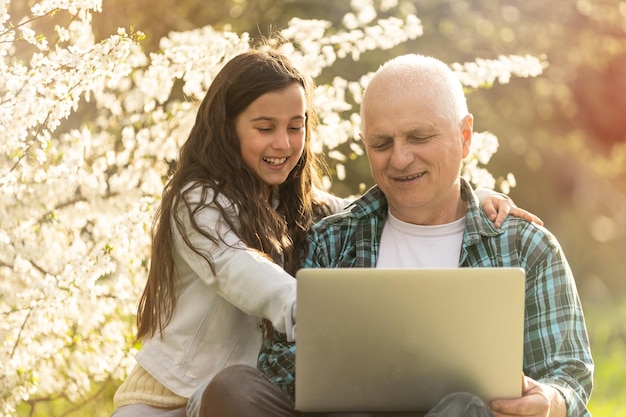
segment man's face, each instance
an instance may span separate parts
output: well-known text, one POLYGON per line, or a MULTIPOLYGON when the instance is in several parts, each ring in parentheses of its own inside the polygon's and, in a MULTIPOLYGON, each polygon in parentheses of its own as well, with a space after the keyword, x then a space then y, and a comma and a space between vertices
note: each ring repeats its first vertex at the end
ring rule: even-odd
POLYGON ((472 135, 472 116, 468 115, 461 121, 448 114, 443 114, 446 108, 438 97, 426 87, 419 90, 403 89, 390 85, 386 88, 380 85, 368 96, 363 116, 363 130, 361 137, 365 145, 373 178, 387 197, 391 213, 403 221, 418 224, 439 224, 453 221, 460 201, 459 169, 462 159, 468 154, 472 135))

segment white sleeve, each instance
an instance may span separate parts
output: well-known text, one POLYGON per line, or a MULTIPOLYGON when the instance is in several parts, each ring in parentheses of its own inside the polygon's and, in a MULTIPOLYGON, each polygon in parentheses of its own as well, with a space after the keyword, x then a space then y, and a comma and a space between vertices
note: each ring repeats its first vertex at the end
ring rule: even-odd
POLYGON ((477 188, 474 190, 479 200, 479 204, 480 202, 481 206, 485 199, 493 195, 499 195, 512 201, 509 196, 505 194, 499 193, 491 189, 480 187, 482 188, 477 188))
POLYGON ((334 195, 324 191, 320 190, 314 190, 318 198, 328 204, 333 214, 341 211, 350 204, 353 200, 338 197, 334 195))
MULTIPOLYGON (((212 236, 222 236, 215 243, 192 228, 185 205, 181 203, 179 215, 183 221, 188 239, 195 248, 208 255, 213 261, 215 269, 214 275, 205 259, 187 246, 178 230, 174 227, 174 237, 175 249, 203 283, 213 288, 216 293, 247 314, 269 319, 276 330, 286 333, 290 338, 293 333, 294 319, 292 315, 296 298, 296 280, 282 268, 264 256, 258 251, 247 247, 228 226, 217 207, 209 205, 195 214, 195 219, 198 225, 212 236)), ((200 190, 196 189, 187 195, 192 208, 200 203, 200 190)), ((236 208, 226 199, 223 205, 230 208, 232 214, 236 214, 236 208)))

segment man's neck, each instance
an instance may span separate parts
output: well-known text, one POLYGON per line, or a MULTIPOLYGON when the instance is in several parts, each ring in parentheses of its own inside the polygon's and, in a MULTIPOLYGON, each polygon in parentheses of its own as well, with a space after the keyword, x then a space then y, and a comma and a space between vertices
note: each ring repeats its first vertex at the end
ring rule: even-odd
POLYGON ((421 207, 413 207, 403 208, 393 207, 390 203, 389 208, 390 212, 393 216, 402 221, 418 225, 437 225, 448 224, 460 219, 466 215, 467 203, 461 196, 459 187, 452 198, 448 198, 446 202, 440 201, 433 201, 421 207))

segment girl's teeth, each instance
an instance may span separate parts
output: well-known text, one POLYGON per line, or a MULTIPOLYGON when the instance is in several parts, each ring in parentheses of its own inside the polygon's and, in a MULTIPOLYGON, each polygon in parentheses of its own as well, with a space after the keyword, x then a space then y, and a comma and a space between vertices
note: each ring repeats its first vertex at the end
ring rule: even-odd
POLYGON ((288 158, 263 158, 264 161, 272 165, 279 165, 284 163, 287 159, 288 158))

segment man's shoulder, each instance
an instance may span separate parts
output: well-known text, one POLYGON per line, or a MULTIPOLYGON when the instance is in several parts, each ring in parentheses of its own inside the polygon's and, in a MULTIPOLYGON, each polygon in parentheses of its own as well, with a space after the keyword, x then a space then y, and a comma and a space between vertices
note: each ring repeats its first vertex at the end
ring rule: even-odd
POLYGON ((491 219, 490 220, 482 207, 475 191, 465 178, 461 178, 461 186, 462 197, 468 204, 466 215, 467 219, 466 224, 466 228, 469 233, 480 235, 487 238, 504 239, 510 239, 513 237, 521 240, 532 241, 548 241, 556 243, 556 239, 552 233, 546 228, 530 221, 509 214, 505 219, 500 228, 496 227, 491 219))
POLYGON ((331 231, 336 229, 345 227, 352 224, 357 220, 357 216, 353 212, 349 210, 350 206, 338 213, 332 214, 322 219, 317 222, 311 227, 310 231, 318 234, 323 233, 327 233, 331 231))
POLYGON ((550 251, 556 249, 560 249, 560 243, 554 234, 544 226, 513 216, 508 216, 499 229, 494 229, 500 232, 493 236, 493 238, 513 242, 517 242, 516 246, 533 251, 550 251))

